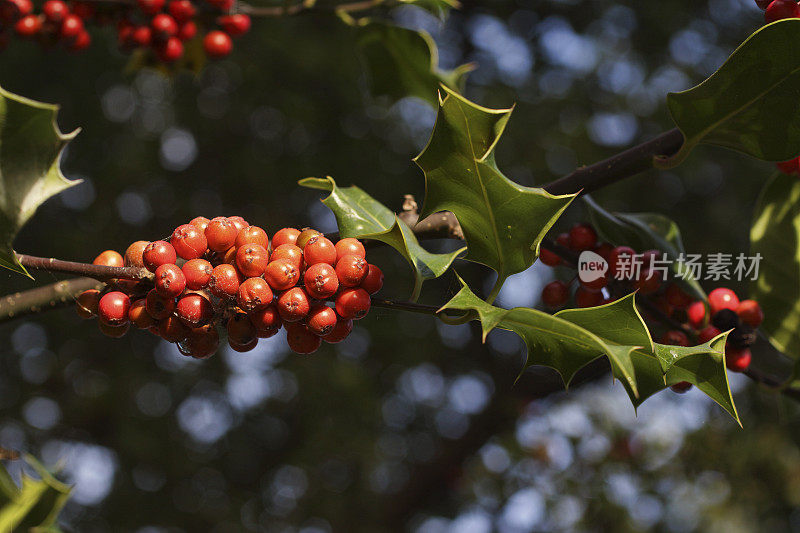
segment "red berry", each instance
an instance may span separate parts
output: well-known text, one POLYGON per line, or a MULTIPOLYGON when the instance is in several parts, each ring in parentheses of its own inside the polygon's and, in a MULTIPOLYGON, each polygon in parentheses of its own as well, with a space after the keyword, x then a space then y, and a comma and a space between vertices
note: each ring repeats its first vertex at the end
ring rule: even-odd
POLYGON ((692 303, 692 297, 682 290, 680 286, 676 283, 670 283, 665 290, 665 296, 669 304, 680 309, 684 309, 692 303))
POLYGON ((245 344, 239 344, 234 341, 230 336, 228 339, 229 346, 234 350, 241 353, 248 352, 254 349, 257 345, 258 341, 257 337, 253 339, 249 342, 245 344))
POLYGON ((687 312, 689 322, 695 329, 699 329, 706 323, 707 317, 707 311, 705 303, 698 300, 689 305, 687 312))
POLYGON ((118 291, 113 291, 107 293, 100 298, 98 308, 98 314, 100 321, 111 326, 118 326, 128 322, 128 313, 131 303, 130 298, 122 292, 118 291))
POLYGON ((165 3, 165 0, 137 0, 137 3, 140 9, 146 14, 151 16, 161 11, 165 3))
POLYGON ((292 262, 298 270, 301 269, 303 262, 303 251, 297 246, 293 244, 283 244, 276 247, 270 257, 270 262, 282 259, 286 259, 292 262))
POLYGON ((203 256, 207 250, 207 241, 204 232, 200 231, 196 226, 189 224, 184 224, 175 229, 171 237, 170 242, 174 248, 178 256, 184 259, 189 260, 199 258, 203 256))
POLYGON ((81 293, 76 299, 76 313, 82 318, 86 319, 94 317, 98 314, 98 310, 100 298, 100 291, 95 289, 90 289, 81 293))
POLYGON ((363 318, 368 312, 370 308, 371 302, 369 294, 363 289, 359 288, 346 288, 339 293, 336 297, 335 302, 336 311, 341 318, 348 319, 353 319, 357 320, 363 318))
POLYGON ((66 16, 61 24, 59 32, 62 39, 69 41, 76 39, 84 30, 83 20, 74 14, 71 14, 66 16))
POLYGON ((176 315, 187 327, 196 328, 203 326, 211 320, 214 311, 211 302, 201 294, 191 293, 183 296, 179 299, 176 305, 176 315))
POLYGON ((242 280, 240 274, 236 268, 229 264, 222 264, 213 268, 209 283, 209 290, 216 296, 220 298, 235 298, 242 280))
POLYGON ((542 247, 540 250, 539 258, 543 264, 548 266, 553 267, 560 265, 562 261, 561 257, 556 253, 542 247))
POLYGON ((258 277, 254 277, 244 281, 238 288, 237 297, 237 305, 244 311, 248 313, 252 313, 271 305, 274 297, 273 293, 267 282, 263 279, 258 277))
POLYGON ((541 297, 544 304, 553 309, 561 308, 569 299, 569 288, 567 284, 561 281, 557 280, 549 283, 543 289, 541 297))
POLYGON ((305 325, 298 323, 287 324, 287 342, 291 350, 299 354, 309 354, 315 352, 321 345, 322 339, 310 331, 305 325))
POLYGON ((167 298, 174 298, 180 295, 184 290, 186 286, 186 279, 180 267, 174 264, 162 264, 155 270, 155 287, 158 293, 167 298))
POLYGON ((127 248, 123 260, 123 265, 144 268, 143 252, 149 244, 149 241, 136 241, 127 248))
POLYGON ((377 293, 382 288, 384 281, 384 276, 382 270, 375 265, 369 263, 367 275, 362 281, 360 286, 371 295, 377 293))
POLYGON ((120 267, 125 266, 124 258, 117 252, 113 250, 106 250, 100 254, 93 260, 92 264, 95 265, 115 267, 120 267))
POLYGON ((797 174, 800 170, 800 157, 786 161, 782 162, 775 163, 778 170, 788 175, 797 174))
POLYGON ((309 331, 319 336, 324 336, 332 332, 337 323, 337 317, 336 313, 331 307, 320 305, 312 308, 308 315, 306 322, 309 331))
POLYGON ((369 266, 365 259, 354 255, 349 255, 342 258, 336 263, 335 272, 341 286, 346 287, 354 287, 360 285, 368 273, 369 266))
POLYGON ((708 300, 709 306, 711 310, 711 314, 714 315, 718 312, 724 309, 729 309, 736 312, 740 302, 734 291, 726 288, 717 288, 709 293, 708 300))
POLYGON ((257 334, 256 329, 246 314, 239 312, 230 317, 227 323, 227 329, 229 340, 238 345, 247 345, 257 338, 257 334))
POLYGON ((352 238, 344 238, 335 243, 336 257, 336 262, 349 255, 354 255, 363 259, 366 255, 366 251, 364 246, 358 239, 352 238))
POLYGON ((208 33, 203 40, 203 45, 207 55, 213 58, 220 58, 228 55, 232 52, 233 44, 231 38, 228 34, 218 30, 215 30, 208 33))
POLYGON ((617 246, 609 254, 608 263, 609 261, 609 270, 613 276, 618 277, 625 275, 625 277, 635 271, 631 268, 632 260, 636 254, 632 248, 625 246, 617 246))
POLYGON ((233 216, 227 217, 230 222, 234 224, 237 229, 237 236, 240 231, 250 225, 243 217, 236 215, 238 216, 233 216))
POLYGON ((217 23, 221 26, 223 30, 231 36, 235 37, 243 35, 249 31, 251 26, 251 20, 249 16, 242 14, 235 14, 231 15, 222 16, 217 19, 217 23))
POLYGON ((196 23, 192 21, 188 21, 179 25, 178 31, 176 35, 179 40, 184 41, 188 41, 192 39, 196 36, 198 29, 196 23))
POLYGON ((196 9, 190 0, 171 0, 168 5, 168 11, 175 20, 179 22, 186 22, 193 18, 196 13, 196 9))
POLYGON ((190 335, 191 331, 177 316, 171 315, 160 321, 158 325, 158 332, 161 337, 169 342, 176 343, 185 339, 190 335))
POLYGON ((304 274, 304 286, 309 295, 317 299, 325 299, 334 295, 339 287, 339 280, 334 267, 325 263, 319 263, 308 268, 304 274))
POLYGON ((174 264, 177 258, 175 250, 171 244, 162 240, 152 242, 146 246, 143 252, 143 261, 146 268, 153 273, 161 264, 174 264))
POLYGON ((186 285, 189 290, 201 290, 207 287, 210 280, 213 269, 211 263, 203 259, 193 259, 188 261, 183 265, 182 270, 186 280, 186 285))
POLYGON ((320 263, 326 263, 332 265, 336 264, 337 253, 334 245, 331 241, 322 235, 316 235, 309 239, 303 249, 305 263, 309 266, 320 263))
POLYGON ((14 28, 17 34, 23 37, 31 37, 39 33, 42 27, 42 22, 38 15, 26 15, 16 22, 14 28))
POLYGON ((130 324, 126 322, 122 325, 116 326, 109 325, 99 321, 98 325, 101 332, 105 335, 112 338, 121 338, 128 332, 130 328, 130 324))
POLYGON ((726 347, 726 365, 728 369, 734 372, 744 372, 750 365, 752 357, 751 352, 749 348, 736 348, 726 347))
POLYGON ((224 252, 233 247, 239 231, 233 223, 225 217, 216 217, 209 222, 205 232, 208 248, 213 251, 218 252, 224 252))
POLYGON ((270 305, 265 308, 257 311, 249 315, 251 321, 258 331, 265 331, 276 330, 280 328, 282 324, 282 319, 281 319, 277 309, 274 305, 270 305))
POLYGON ((603 301, 603 296, 601 292, 588 290, 582 286, 576 290, 575 297, 575 302, 578 307, 582 308, 595 307, 601 305, 603 301))
POLYGON ((576 224, 570 229, 569 236, 569 242, 570 248, 576 251, 581 251, 593 249, 597 243, 597 234, 593 228, 586 224, 576 224))
POLYGON ((190 224, 195 226, 199 229, 205 234, 205 232, 210 222, 208 218, 202 216, 198 216, 191 220, 190 224))
POLYGON ((681 394, 686 392, 691 389, 692 385, 691 383, 685 381, 681 381, 670 386, 670 389, 674 392, 681 394))
POLYGON ((179 350, 185 355, 193 357, 197 359, 205 359, 213 355, 218 350, 220 339, 216 327, 210 325, 204 327, 192 329, 187 337, 178 344, 179 350))
POLYGON ((296 244, 300 231, 294 228, 283 228, 274 234, 272 241, 273 250, 280 246, 284 244, 296 244))
POLYGON ((48 0, 43 4, 42 11, 46 19, 51 22, 60 23, 69 12, 69 7, 61 0, 48 0))
POLYGON ((614 250, 614 246, 606 242, 604 242, 599 244, 595 247, 594 252, 601 256, 607 261, 609 261, 610 254, 614 250))
POLYGON ((769 23, 784 19, 800 17, 800 10, 795 0, 773 0, 767 7, 765 13, 765 21, 769 23))
POLYGON ((353 328, 353 321, 350 319, 344 319, 339 317, 335 326, 328 334, 323 337, 324 341, 334 344, 343 341, 351 332, 353 328))
POLYGON ((143 298, 132 302, 128 312, 128 318, 131 324, 132 324, 139 329, 148 329, 156 324, 156 322, 146 310, 146 300, 143 298))
POLYGON ((176 37, 170 37, 164 42, 159 44, 156 48, 156 52, 160 60, 165 63, 170 63, 176 61, 183 55, 184 49, 183 45, 180 39, 176 37))
POLYGON ((148 292, 146 299, 146 310, 155 320, 161 320, 171 315, 175 308, 175 302, 174 298, 168 298, 161 295, 154 288, 148 292))
POLYGON ((653 266, 656 261, 660 260, 664 257, 664 253, 661 250, 652 249, 644 252, 640 254, 639 258, 642 269, 649 268, 653 266))
POLYGON ((89 47, 91 43, 91 36, 86 30, 82 30, 74 40, 69 46, 68 49, 73 52, 79 52, 89 47))
POLYGON ((174 36, 177 32, 178 26, 175 20, 172 16, 162 13, 161 13, 154 16, 151 22, 151 27, 154 35, 157 39, 164 40, 174 36))
POLYGON ((254 277, 261 276, 264 272, 269 262, 269 254, 265 247, 258 244, 248 244, 238 248, 236 255, 236 265, 241 273, 247 277, 254 277))
POLYGON ((689 346, 689 342, 688 338, 685 333, 679 330, 670 330, 663 335, 661 339, 661 343, 667 345, 682 346, 684 347, 689 346))
POLYGON ((571 246, 570 240, 569 233, 560 233, 556 238, 556 243, 560 246, 564 247, 565 248, 570 248, 571 246))
POLYGON ((33 3, 29 0, 10 0, 6 2, 0 3, 0 20, 7 22, 12 22, 33 12, 33 3))
POLYGON ((764 314, 758 303, 754 300, 742 300, 740 303, 736 310, 736 311, 742 322, 756 328, 760 326, 764 318, 764 314))
POLYGON ((266 232, 261 228, 257 226, 248 226, 239 231, 235 240, 235 247, 241 247, 247 244, 258 244, 268 250, 270 242, 266 232))
POLYGON ((132 30, 130 35, 130 39, 136 46, 141 47, 147 47, 151 45, 152 39, 152 32, 150 26, 139 26, 132 30))
POLYGON ((698 339, 701 344, 705 344, 720 334, 721 334, 721 331, 713 325, 709 325, 702 329, 698 334, 698 339))
POLYGON ((280 315, 284 322, 296 322, 301 320, 307 316, 310 310, 310 303, 308 295, 304 289, 300 287, 294 287, 282 293, 278 298, 276 306, 280 315))
POLYGON ((285 290, 295 285, 299 279, 299 269, 290 261, 286 259, 279 259, 268 264, 264 273, 264 278, 273 289, 278 291, 285 290))
POLYGON ((648 267, 641 270, 638 278, 635 282, 634 285, 642 295, 647 295, 655 293, 660 288, 662 281, 662 275, 660 272, 648 267))

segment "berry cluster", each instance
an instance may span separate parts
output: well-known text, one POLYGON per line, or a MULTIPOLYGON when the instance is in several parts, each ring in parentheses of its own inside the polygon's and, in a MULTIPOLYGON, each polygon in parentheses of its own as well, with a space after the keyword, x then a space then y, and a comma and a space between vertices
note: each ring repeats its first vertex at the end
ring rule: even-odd
POLYGON ((115 11, 109 11, 110 4, 97 7, 87 2, 74 2, 70 5, 61 0, 45 0, 40 14, 35 14, 32 0, 0 0, 0 50, 10 42, 11 28, 20 37, 37 40, 44 45, 63 43, 70 51, 80 51, 90 46, 91 38, 85 27, 86 22, 93 21, 99 25, 117 22, 117 34, 120 48, 127 53, 136 49, 150 49, 162 63, 172 63, 184 55, 184 42, 194 39, 198 33, 198 25, 215 28, 206 33, 202 40, 205 53, 212 58, 220 58, 229 55, 233 48, 232 38, 245 34, 250 30, 251 20, 248 15, 230 12, 234 4, 234 0, 207 0, 202 4, 187 0, 143 0, 137 0, 135 5, 115 6, 115 11))
MULTIPOLYGON (((556 243, 563 248, 578 253, 589 250, 594 251, 608 263, 608 271, 601 277, 588 283, 574 276, 569 282, 558 280, 548 283, 544 288, 541 295, 544 305, 557 310, 568 303, 572 292, 570 285, 577 280, 578 286, 573 296, 576 307, 591 307, 609 303, 636 289, 641 297, 648 297, 662 315, 672 321, 682 324, 683 328, 667 331, 661 339, 662 344, 691 346, 690 335, 700 344, 707 342, 722 332, 731 330, 726 348, 726 365, 731 371, 744 372, 751 362, 750 346, 755 342, 755 330, 763 320, 763 313, 758 303, 753 300, 740 300, 734 292, 727 288, 717 288, 709 294, 708 303, 693 298, 674 281, 664 283, 661 273, 654 269, 654 262, 663 257, 663 251, 649 250, 639 253, 627 246, 615 246, 599 241, 596 231, 588 224, 575 224, 569 232, 558 235, 556 243), (642 265, 635 280, 629 281, 619 279, 633 262, 642 265)), ((566 264, 560 255, 550 250, 542 249, 539 257, 543 264, 553 267, 566 264)), ((674 385, 672 389, 682 393, 689 388, 688 382, 674 385)))
POLYGON ((77 312, 83 318, 98 317, 101 331, 112 337, 122 337, 132 326, 146 330, 177 344, 182 354, 205 359, 217 351, 220 340, 218 325, 226 329, 228 342, 234 350, 245 352, 253 349, 260 338, 272 337, 285 325, 289 347, 297 353, 308 354, 318 350, 323 340, 333 344, 344 340, 353 329, 353 321, 363 318, 370 310, 371 296, 383 286, 383 272, 376 266, 366 262, 364 245, 356 239, 346 238, 334 243, 314 229, 281 228, 270 240, 263 228, 250 225, 240 217, 197 218, 176 228, 168 240, 138 241, 130 245, 123 256, 115 251, 105 251, 95 259, 94 265, 143 267, 154 273, 154 283, 148 284, 119 279, 103 291, 88 290, 77 297, 77 312))
POLYGON ((788 18, 800 18, 800 5, 794 0, 755 0, 759 8, 765 11, 765 21, 769 23, 788 18))

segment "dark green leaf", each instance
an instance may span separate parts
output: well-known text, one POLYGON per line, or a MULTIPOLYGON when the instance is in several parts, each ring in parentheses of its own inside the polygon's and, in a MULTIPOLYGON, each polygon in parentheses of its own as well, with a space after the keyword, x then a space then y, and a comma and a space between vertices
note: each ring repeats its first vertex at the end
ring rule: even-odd
POLYGON ((677 154, 659 163, 665 166, 671 166, 682 161, 695 145, 702 142, 737 150, 758 158, 771 161, 784 161, 792 158, 800 152, 800 101, 797 96, 800 89, 800 52, 796 45, 800 36, 800 19, 786 19, 764 26, 749 37, 716 72, 698 86, 683 92, 668 94, 667 103, 673 119, 684 135, 685 142, 677 154))
POLYGON ((411 299, 415 301, 425 280, 437 278, 446 272, 452 263, 466 248, 461 248, 450 253, 438 254, 429 252, 421 246, 413 232, 406 224, 399 220, 393 212, 359 188, 354 186, 342 188, 338 187, 332 178, 308 178, 298 181, 301 186, 327 191, 331 194, 322 201, 335 215, 341 236, 376 240, 386 243, 400 252, 414 269, 415 275, 415 284, 411 299))
POLYGON ((22 478, 22 486, 12 498, 0 507, 0 531, 27 531, 34 528, 57 531, 55 528, 58 515, 69 497, 71 488, 58 480, 32 456, 26 455, 25 459, 37 472, 41 479, 35 479, 24 474, 22 478))

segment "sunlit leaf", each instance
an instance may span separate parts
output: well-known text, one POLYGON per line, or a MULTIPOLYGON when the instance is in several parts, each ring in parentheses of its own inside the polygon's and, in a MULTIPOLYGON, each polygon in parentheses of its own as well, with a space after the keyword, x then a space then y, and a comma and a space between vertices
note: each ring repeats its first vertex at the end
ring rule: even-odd
MULTIPOLYGON (((0 531, 28 531, 34 529, 45 531, 57 531, 57 517, 69 497, 71 488, 58 480, 32 456, 26 455, 24 460, 35 469, 38 475, 38 480, 23 473, 22 480, 22 486, 0 506, 0 531)), ((0 467, 4 473, 8 476, 4 468, 0 467)))

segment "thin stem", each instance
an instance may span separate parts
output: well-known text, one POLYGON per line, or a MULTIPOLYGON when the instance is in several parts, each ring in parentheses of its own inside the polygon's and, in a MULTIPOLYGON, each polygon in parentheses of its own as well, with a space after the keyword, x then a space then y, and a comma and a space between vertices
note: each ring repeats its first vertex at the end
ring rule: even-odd
POLYGON ((52 258, 44 258, 21 254, 17 254, 18 262, 28 269, 64 273, 93 278, 102 281, 107 281, 113 279, 150 280, 154 278, 153 274, 144 268, 134 267, 114 267, 60 260, 52 258))
POLYGON ((103 287, 103 283, 91 278, 84 277, 60 281, 47 285, 5 296, 0 299, 0 323, 25 316, 38 313, 48 310, 67 306, 72 304, 77 296, 84 291, 92 288, 99 289, 103 287))

